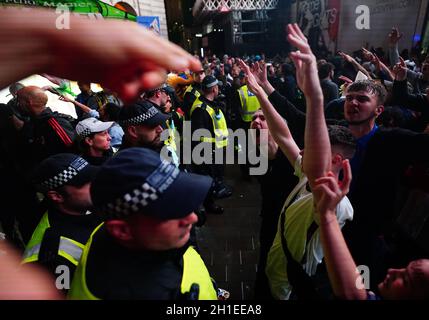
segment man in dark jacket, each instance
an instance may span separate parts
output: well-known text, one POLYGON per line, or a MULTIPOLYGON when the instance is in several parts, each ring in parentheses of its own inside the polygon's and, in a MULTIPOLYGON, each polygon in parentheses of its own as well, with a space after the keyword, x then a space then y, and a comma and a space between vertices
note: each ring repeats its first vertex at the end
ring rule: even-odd
POLYGON ((57 153, 70 152, 74 151, 75 132, 71 122, 72 118, 68 116, 57 113, 46 107, 49 98, 41 88, 34 86, 29 86, 22 89, 18 92, 18 108, 24 113, 30 116, 30 121, 24 124, 20 131, 31 162, 31 167, 39 163, 46 158, 57 153))

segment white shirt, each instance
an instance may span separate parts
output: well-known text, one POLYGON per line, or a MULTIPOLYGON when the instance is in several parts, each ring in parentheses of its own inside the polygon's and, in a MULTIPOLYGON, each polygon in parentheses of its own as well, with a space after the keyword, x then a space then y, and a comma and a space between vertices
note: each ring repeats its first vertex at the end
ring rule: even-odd
MULTIPOLYGON (((287 198, 283 207, 282 213, 287 207, 285 223, 285 234, 289 250, 296 261, 300 263, 305 253, 306 258, 303 267, 310 276, 315 274, 318 264, 320 264, 324 256, 323 250, 320 240, 320 231, 318 227, 307 244, 307 231, 313 221, 318 221, 314 208, 313 197, 312 193, 306 190, 307 178, 302 171, 302 156, 298 156, 295 162, 295 170, 294 174, 300 179, 296 186, 287 198), (293 200, 291 205, 288 204, 293 200)), ((266 274, 268 278, 272 294, 276 299, 283 300, 289 299, 292 287, 290 285, 287 276, 286 267, 287 259, 282 248, 281 237, 280 218, 276 235, 268 256, 266 268, 266 274)), ((344 197, 337 206, 336 210, 337 220, 342 228, 347 220, 353 220, 353 209, 348 198, 344 197)))

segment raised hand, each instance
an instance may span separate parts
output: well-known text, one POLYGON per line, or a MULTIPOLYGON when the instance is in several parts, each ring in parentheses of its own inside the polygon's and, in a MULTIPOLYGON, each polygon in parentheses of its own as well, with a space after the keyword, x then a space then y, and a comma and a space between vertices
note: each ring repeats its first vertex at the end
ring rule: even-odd
POLYGON ((352 176, 350 164, 348 160, 344 160, 342 164, 343 166, 343 179, 340 181, 337 180, 332 172, 329 172, 327 176, 316 179, 315 183, 316 185, 313 189, 313 193, 318 213, 321 215, 321 219, 325 215, 334 213, 336 207, 343 197, 346 196, 349 191, 350 184, 352 179, 352 176))
POLYGON ((254 74, 250 68, 243 60, 239 59, 238 60, 241 69, 245 72, 246 75, 247 85, 250 91, 257 95, 261 92, 263 91, 254 74))
POLYGON ((395 80, 399 81, 403 81, 407 79, 407 67, 403 58, 401 57, 399 57, 400 61, 395 65, 393 69, 393 73, 395 76, 395 80))
POLYGON ((403 35, 403 33, 399 33, 399 29, 396 27, 392 27, 392 29, 388 36, 389 38, 389 42, 392 46, 393 45, 397 44, 402 37, 403 35))
POLYGON ((43 90, 51 92, 51 93, 56 95, 58 96, 62 96, 62 93, 60 92, 55 88, 51 86, 45 86, 41 88, 43 90))
POLYGON ((68 102, 74 103, 74 100, 71 99, 64 95, 60 95, 59 98, 59 100, 63 101, 68 102))
POLYGON ((352 64, 356 70, 357 71, 361 71, 364 75, 370 79, 371 79, 371 76, 369 72, 362 66, 351 56, 343 52, 339 51, 338 54, 347 62, 352 64))
POLYGON ((262 86, 266 84, 268 81, 267 75, 267 71, 265 66, 265 62, 261 61, 257 62, 252 65, 251 71, 258 84, 262 86))
POLYGON ((382 70, 381 69, 381 62, 377 55, 374 54, 374 58, 373 62, 375 65, 378 71, 382 70))
POLYGON ((348 84, 354 83, 352 82, 354 81, 349 78, 343 75, 342 75, 338 77, 338 79, 343 81, 348 84))
POLYGON ((356 60, 351 56, 341 51, 339 51, 338 54, 347 62, 351 63, 356 60))
POLYGON ((307 39, 297 24, 289 24, 287 28, 288 34, 288 41, 299 50, 291 52, 290 56, 294 63, 295 64, 297 81, 300 88, 307 97, 312 94, 321 92, 317 69, 316 58, 312 52, 307 39))
POLYGON ((353 81, 347 77, 343 75, 342 75, 338 77, 338 79, 344 82, 342 91, 345 92, 348 86, 353 83, 353 81))
POLYGON ((373 62, 375 62, 376 58, 374 54, 365 48, 362 47, 363 57, 364 55, 365 60, 373 62))

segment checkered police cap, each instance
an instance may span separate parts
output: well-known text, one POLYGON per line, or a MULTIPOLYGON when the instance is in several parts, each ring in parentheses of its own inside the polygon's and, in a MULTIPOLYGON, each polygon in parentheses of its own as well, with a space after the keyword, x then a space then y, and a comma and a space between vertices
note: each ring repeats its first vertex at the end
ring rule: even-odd
POLYGON ((177 177, 179 173, 179 169, 172 164, 165 161, 162 161, 160 165, 155 170, 146 180, 144 183, 122 196, 117 198, 117 199, 102 206, 101 210, 110 218, 122 218, 141 211, 151 203, 159 199, 160 195, 166 190, 167 190, 177 177))
POLYGON ((106 219, 122 219, 134 214, 140 214, 161 219, 177 219, 188 215, 199 207, 203 201, 211 186, 211 179, 207 177, 181 172, 176 166, 162 159, 160 154, 145 148, 129 148, 119 152, 104 164, 92 182, 90 191, 95 211, 106 219))
POLYGON ((41 162, 39 166, 35 169, 34 179, 36 186, 40 191, 45 192, 50 190, 54 190, 65 185, 81 185, 90 181, 93 174, 98 170, 96 167, 92 166, 84 159, 74 154, 62 153, 50 157, 41 162))
POLYGON ((159 113, 159 110, 154 106, 152 106, 145 112, 136 116, 132 117, 132 118, 120 121, 120 125, 122 126, 126 126, 143 124, 155 116, 159 113))
POLYGON ((148 101, 141 100, 132 104, 124 106, 119 113, 118 122, 124 128, 128 126, 135 125, 140 125, 155 126, 165 124, 170 117, 170 116, 159 111, 155 105, 148 101))

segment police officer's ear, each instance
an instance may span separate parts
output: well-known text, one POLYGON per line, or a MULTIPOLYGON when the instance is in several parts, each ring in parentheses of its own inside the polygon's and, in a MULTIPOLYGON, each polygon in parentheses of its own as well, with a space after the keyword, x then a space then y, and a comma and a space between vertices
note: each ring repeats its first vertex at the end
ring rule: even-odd
POLYGON ((128 134, 133 138, 138 138, 138 134, 137 131, 136 126, 131 125, 126 128, 128 134))
POLYGON ((105 222, 106 227, 109 233, 115 238, 119 240, 125 241, 129 241, 133 239, 132 233, 128 223, 122 220, 110 220, 105 222))
POLYGON ((46 193, 47 198, 51 200, 53 202, 58 203, 62 203, 64 202, 64 198, 62 194, 56 191, 52 190, 46 193))

